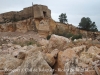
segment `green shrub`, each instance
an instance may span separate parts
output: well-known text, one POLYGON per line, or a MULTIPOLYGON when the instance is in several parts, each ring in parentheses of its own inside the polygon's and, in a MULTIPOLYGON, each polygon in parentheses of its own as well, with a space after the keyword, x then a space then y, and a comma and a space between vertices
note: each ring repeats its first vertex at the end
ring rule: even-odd
POLYGON ((73 35, 72 40, 77 39, 81 39, 82 38, 82 34, 77 34, 79 35, 73 35))
POLYGON ((28 45, 26 46, 36 44, 38 43, 34 40, 31 40, 22 42, 14 41, 13 44, 16 44, 22 46, 22 47, 26 45, 28 45))
POLYGON ((65 37, 69 38, 73 36, 73 34, 71 33, 66 33, 65 37))
MULTIPOLYGON (((78 34, 76 35, 72 33, 67 30, 63 29, 65 28, 60 28, 60 27, 54 31, 53 34, 61 36, 68 38, 72 37, 72 40, 77 39, 81 39, 83 35, 82 34, 78 34)), ((49 35, 48 38, 50 37, 49 35)))

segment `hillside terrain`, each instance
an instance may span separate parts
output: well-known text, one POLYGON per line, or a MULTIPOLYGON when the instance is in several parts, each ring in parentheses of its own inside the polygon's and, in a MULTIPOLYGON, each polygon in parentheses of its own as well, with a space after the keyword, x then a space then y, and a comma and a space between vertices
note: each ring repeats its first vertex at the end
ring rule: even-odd
POLYGON ((15 12, 15 11, 4 13, 0 14, 0 75, 100 75, 100 32, 93 32, 81 30, 71 24, 66 24, 54 21, 51 16, 51 11, 47 6, 43 5, 33 5, 33 6, 25 8, 23 10, 15 12), (78 38, 74 37, 77 35, 81 35, 81 39, 80 37, 78 38))

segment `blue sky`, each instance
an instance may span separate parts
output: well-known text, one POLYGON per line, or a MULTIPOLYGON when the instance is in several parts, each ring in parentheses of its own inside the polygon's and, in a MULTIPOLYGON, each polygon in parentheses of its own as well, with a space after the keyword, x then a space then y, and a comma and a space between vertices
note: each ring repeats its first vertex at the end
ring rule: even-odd
POLYGON ((19 11, 26 7, 31 6, 33 1, 34 5, 35 4, 47 5, 50 10, 51 8, 51 13, 52 17, 55 21, 59 21, 58 18, 61 13, 66 13, 68 21, 68 23, 72 24, 76 26, 78 26, 79 23, 82 17, 90 17, 92 21, 96 22, 96 24, 100 32, 100 20, 99 22, 100 18, 100 0, 0 0, 0 13, 2 13, 10 11, 19 11))

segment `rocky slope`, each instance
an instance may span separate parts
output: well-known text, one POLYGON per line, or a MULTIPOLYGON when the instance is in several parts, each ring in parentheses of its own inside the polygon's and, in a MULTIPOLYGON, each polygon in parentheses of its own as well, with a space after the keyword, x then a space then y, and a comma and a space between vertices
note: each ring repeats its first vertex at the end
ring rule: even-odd
MULTIPOLYGON (((61 36, 55 35, 53 34, 50 39, 51 40, 47 40, 40 37, 39 39, 35 38, 30 38, 32 37, 25 36, 21 34, 23 36, 19 36, 13 37, 15 36, 10 36, 10 38, 3 37, 2 36, 0 40, 5 44, 1 44, 0 49, 0 73, 1 73, 0 75, 34 75, 51 75, 55 74, 60 75, 72 75, 72 74, 76 75, 80 75, 82 74, 87 75, 91 75, 92 72, 92 75, 99 75, 100 73, 99 69, 100 67, 100 42, 95 40, 93 41, 90 39, 85 40, 83 39, 72 41, 67 38, 61 36), (29 43, 33 41, 30 39, 34 39, 33 43, 29 43), (6 40, 10 40, 12 42, 9 42, 6 40), (23 45, 21 44, 23 42, 24 43, 23 45), (18 43, 18 39, 19 41, 20 43, 18 43), (7 41, 6 44, 5 41, 7 41), (30 42, 25 42, 28 41, 30 42), (15 40, 17 39, 17 41, 15 40), (16 41, 16 44, 15 42, 16 41)), ((36 34, 35 34, 33 35, 38 35, 36 34)), ((31 34, 30 36, 32 36, 31 34)))

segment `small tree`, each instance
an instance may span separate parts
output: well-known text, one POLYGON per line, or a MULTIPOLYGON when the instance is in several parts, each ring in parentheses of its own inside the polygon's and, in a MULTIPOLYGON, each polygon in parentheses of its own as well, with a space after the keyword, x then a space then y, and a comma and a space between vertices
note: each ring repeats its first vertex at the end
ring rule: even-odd
POLYGON ((81 22, 79 24, 79 28, 84 29, 82 30, 93 31, 98 31, 97 27, 94 21, 93 23, 89 17, 85 18, 84 16, 81 20, 81 22))
POLYGON ((67 23, 68 22, 67 18, 66 13, 60 13, 62 14, 58 16, 60 17, 58 18, 61 23, 67 23))

